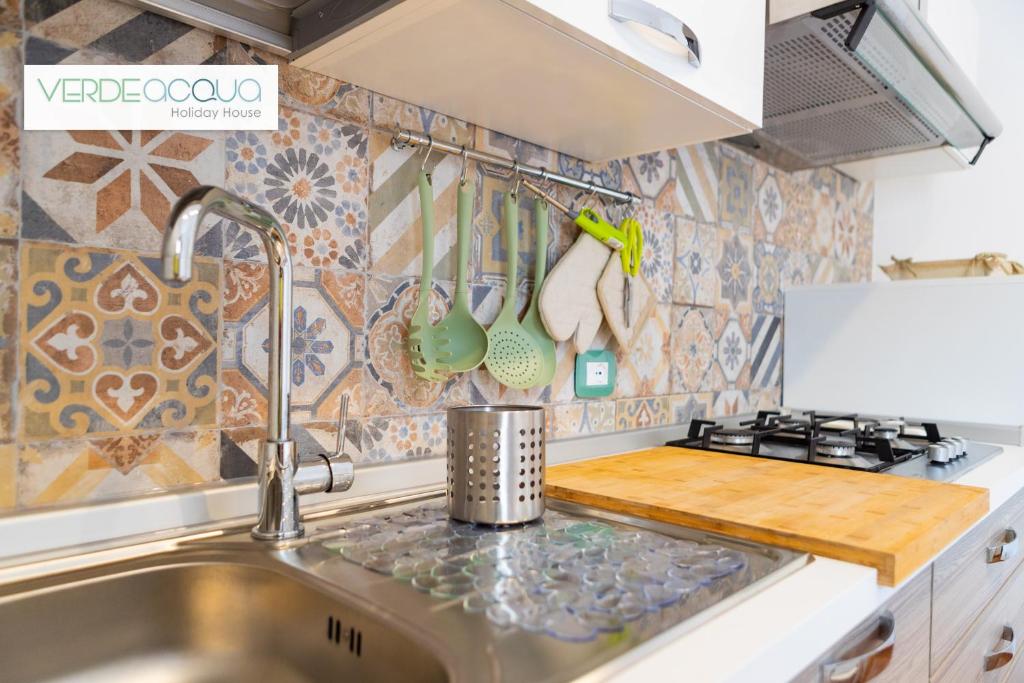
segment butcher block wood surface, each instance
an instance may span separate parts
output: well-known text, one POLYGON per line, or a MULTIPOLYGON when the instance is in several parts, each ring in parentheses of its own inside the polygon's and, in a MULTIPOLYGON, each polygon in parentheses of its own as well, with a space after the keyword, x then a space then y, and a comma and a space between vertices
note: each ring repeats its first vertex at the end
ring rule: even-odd
POLYGON ((554 466, 548 469, 546 490, 547 496, 776 545, 877 568, 879 583, 892 586, 909 576, 988 512, 988 489, 875 473, 671 447, 662 447, 554 466))

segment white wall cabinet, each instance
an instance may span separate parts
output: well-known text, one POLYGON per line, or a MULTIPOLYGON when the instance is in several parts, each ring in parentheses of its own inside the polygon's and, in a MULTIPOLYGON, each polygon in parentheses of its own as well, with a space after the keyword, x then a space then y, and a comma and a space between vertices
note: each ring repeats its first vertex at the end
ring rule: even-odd
POLYGON ((642 20, 619 20, 610 16, 611 3, 607 0, 403 0, 361 22, 350 23, 296 52, 294 64, 588 160, 603 160, 732 136, 760 127, 762 118, 765 0, 617 0, 619 13, 652 19, 662 30, 649 29, 642 20), (700 62, 664 29, 679 37, 682 24, 699 45, 700 62))

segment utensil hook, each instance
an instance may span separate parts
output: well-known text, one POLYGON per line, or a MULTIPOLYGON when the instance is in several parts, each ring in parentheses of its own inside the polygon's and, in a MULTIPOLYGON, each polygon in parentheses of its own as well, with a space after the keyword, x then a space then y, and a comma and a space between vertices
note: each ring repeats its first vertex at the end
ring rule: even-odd
POLYGON ((434 145, 434 141, 431 135, 427 135, 428 142, 428 146, 424 155, 421 165, 421 172, 424 172, 428 160, 434 145))
POLYGON ((513 165, 512 187, 511 194, 514 199, 518 199, 518 193, 521 181, 521 174, 519 160, 514 160, 513 165))
POLYGON ((466 182, 468 167, 468 151, 465 145, 463 145, 461 153, 462 159, 462 164, 460 172, 460 181, 459 179, 460 186, 465 186, 466 182))

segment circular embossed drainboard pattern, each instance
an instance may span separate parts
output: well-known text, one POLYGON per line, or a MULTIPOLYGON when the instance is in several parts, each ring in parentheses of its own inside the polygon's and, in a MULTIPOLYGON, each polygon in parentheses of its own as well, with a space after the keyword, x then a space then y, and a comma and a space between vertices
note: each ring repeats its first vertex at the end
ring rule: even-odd
POLYGON ((449 520, 444 503, 432 503, 404 512, 366 517, 342 527, 339 534, 322 542, 326 549, 340 553, 344 559, 378 573, 388 575, 438 599, 461 602, 466 612, 482 612, 496 628, 517 628, 567 641, 588 642, 603 633, 614 633, 641 619, 656 619, 666 627, 683 620, 687 602, 713 603, 713 594, 727 594, 750 581, 749 559, 742 551, 708 543, 699 543, 622 525, 579 519, 550 509, 541 521, 520 527, 497 530, 449 520))

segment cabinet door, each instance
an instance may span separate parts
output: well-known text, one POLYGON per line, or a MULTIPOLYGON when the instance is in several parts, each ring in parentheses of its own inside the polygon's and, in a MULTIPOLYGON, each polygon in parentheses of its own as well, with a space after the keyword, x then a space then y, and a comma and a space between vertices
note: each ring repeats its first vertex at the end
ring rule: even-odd
POLYGON ((949 652, 933 651, 933 659, 944 654, 949 655, 934 674, 932 680, 936 683, 995 683, 1005 681, 1019 682, 1023 670, 1015 663, 1018 640, 1024 633, 1024 566, 1019 566, 964 635, 953 643, 949 652))
POLYGON ((929 675, 929 631, 931 596, 931 567, 930 566, 895 593, 877 613, 859 625, 816 662, 795 679, 796 683, 828 683, 841 681, 847 683, 927 683, 929 675))
POLYGON ((586 0, 503 0, 534 15, 540 10, 552 24, 594 48, 699 102, 744 127, 760 128, 762 121, 766 0, 586 0), (645 22, 669 29, 678 38, 677 28, 683 25, 699 46, 699 66, 679 42, 660 30, 647 27, 645 22), (620 19, 609 16, 613 2, 620 19))
POLYGON ((1024 493, 1019 493, 1000 507, 939 557, 934 564, 932 645, 933 649, 932 670, 936 671, 956 651, 978 616, 1024 560, 1019 548, 1018 533, 1024 533, 1024 493))

